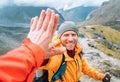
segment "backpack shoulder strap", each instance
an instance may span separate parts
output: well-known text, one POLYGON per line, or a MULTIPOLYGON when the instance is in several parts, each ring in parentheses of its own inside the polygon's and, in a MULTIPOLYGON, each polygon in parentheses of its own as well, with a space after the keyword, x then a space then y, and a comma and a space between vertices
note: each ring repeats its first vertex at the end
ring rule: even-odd
POLYGON ((60 66, 56 73, 53 75, 51 82, 54 82, 59 79, 63 80, 62 77, 63 74, 65 73, 66 67, 65 55, 63 53, 62 57, 63 55, 61 65, 60 66))
POLYGON ((81 52, 83 51, 79 52, 79 56, 82 61, 83 52, 81 52))

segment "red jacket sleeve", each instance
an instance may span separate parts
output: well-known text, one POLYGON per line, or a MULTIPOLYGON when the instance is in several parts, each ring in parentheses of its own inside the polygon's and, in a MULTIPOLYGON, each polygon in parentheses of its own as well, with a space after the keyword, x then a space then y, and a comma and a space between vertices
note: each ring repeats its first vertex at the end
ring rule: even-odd
POLYGON ((0 57, 0 82, 2 81, 3 82, 24 82, 22 81, 28 82, 32 82, 34 75, 35 72, 38 67, 42 64, 44 57, 44 52, 40 47, 35 44, 31 43, 29 39, 25 39, 23 42, 23 45, 17 48, 12 50, 5 54, 1 56, 0 57))

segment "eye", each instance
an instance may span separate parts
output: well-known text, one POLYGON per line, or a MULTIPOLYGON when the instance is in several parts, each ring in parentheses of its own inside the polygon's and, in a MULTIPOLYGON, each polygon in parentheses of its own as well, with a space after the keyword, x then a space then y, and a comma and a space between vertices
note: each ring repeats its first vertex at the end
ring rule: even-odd
POLYGON ((72 34, 72 36, 78 36, 76 34, 72 34))
POLYGON ((65 34, 62 36, 66 37, 70 35, 69 34, 65 34))

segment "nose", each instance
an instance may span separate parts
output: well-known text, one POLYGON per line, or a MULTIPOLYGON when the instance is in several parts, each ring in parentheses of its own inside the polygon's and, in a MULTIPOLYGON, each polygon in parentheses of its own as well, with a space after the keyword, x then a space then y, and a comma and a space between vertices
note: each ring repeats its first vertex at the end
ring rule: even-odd
POLYGON ((69 41, 73 41, 73 36, 70 35, 68 38, 69 41))

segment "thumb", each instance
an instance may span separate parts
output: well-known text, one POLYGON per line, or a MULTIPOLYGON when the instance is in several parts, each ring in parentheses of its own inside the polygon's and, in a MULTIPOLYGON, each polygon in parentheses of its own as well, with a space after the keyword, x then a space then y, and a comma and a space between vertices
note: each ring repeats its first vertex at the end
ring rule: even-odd
POLYGON ((50 49, 49 53, 45 56, 45 59, 49 59, 47 58, 57 55, 62 55, 66 50, 66 48, 65 47, 61 47, 59 48, 54 48, 50 49))
POLYGON ((66 48, 64 47, 59 47, 61 48, 56 48, 52 49, 52 51, 51 56, 56 55, 63 54, 66 50, 66 48))

